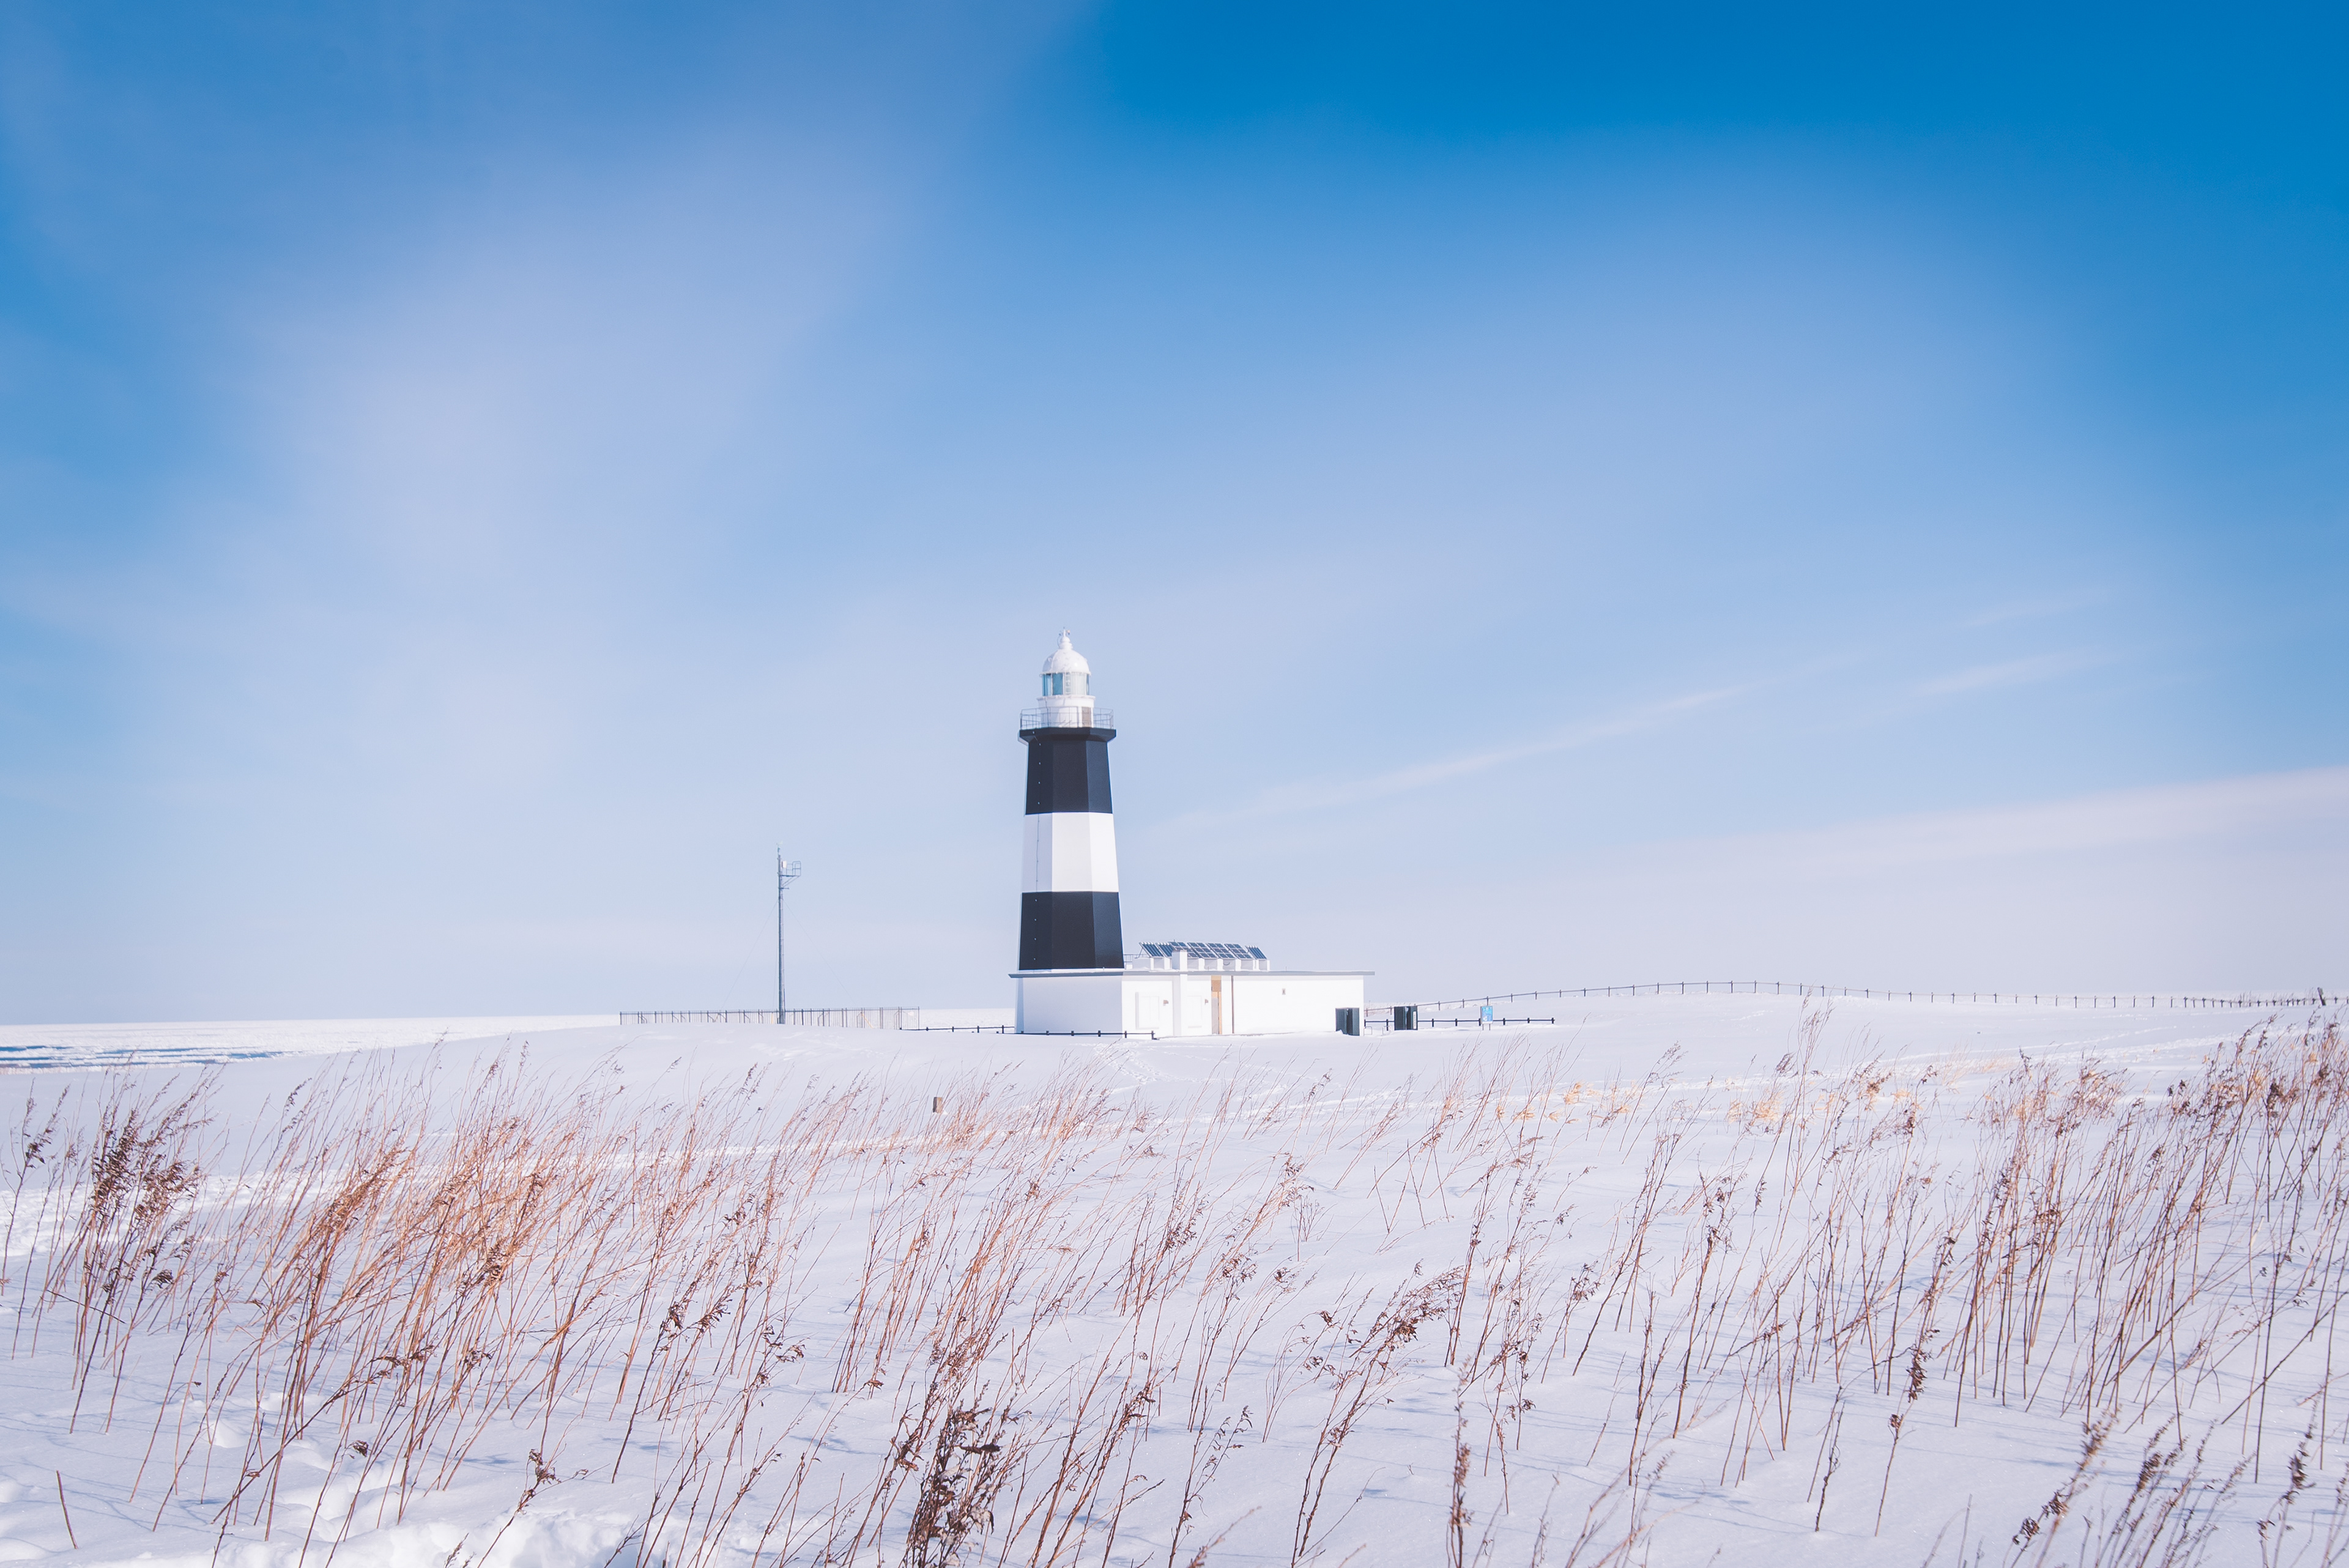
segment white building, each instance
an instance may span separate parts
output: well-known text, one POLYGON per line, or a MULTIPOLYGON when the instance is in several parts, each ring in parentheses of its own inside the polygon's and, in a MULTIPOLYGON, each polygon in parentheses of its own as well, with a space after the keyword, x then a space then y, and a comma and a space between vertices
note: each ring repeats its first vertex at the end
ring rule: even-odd
POLYGON ((1367 971, 1312 971, 1274 970, 1258 949, 1216 943, 1147 944, 1120 970, 1016 971, 1018 1030, 1022 1033, 1136 1033, 1165 1037, 1328 1032, 1337 1027, 1339 1009, 1361 1009, 1367 971))

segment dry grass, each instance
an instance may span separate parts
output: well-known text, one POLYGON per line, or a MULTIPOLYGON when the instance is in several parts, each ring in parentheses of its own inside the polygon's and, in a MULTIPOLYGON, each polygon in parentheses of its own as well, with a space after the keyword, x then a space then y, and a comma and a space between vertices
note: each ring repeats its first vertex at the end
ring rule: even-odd
MULTIPOLYGON (((612 1552, 675 1564, 1209 1563, 1341 1561, 1377 1536, 1386 1561, 1623 1563, 1746 1482, 1778 1488, 1779 1518, 1862 1539, 1931 1509, 1934 1561, 2101 1564, 2349 1561, 2348 1437, 2329 1404, 2349 1225, 2349 1063, 2333 1023, 2249 1033, 2195 1076, 2151 1093, 2094 1067, 2019 1066, 1985 1093, 1874 1064, 1832 1078, 1815 1070, 1824 1012, 1765 1083, 1718 1093, 1648 1081, 1588 1085, 1520 1046, 1466 1050, 1438 1082, 1394 1094, 1233 1078, 1179 1111, 1142 1110, 1076 1072, 1024 1095, 984 1080, 904 1094, 873 1083, 805 1092, 761 1076, 655 1106, 607 1077, 549 1088, 516 1057, 450 1080, 352 1067, 264 1108, 222 1106, 218 1084, 91 1079, 21 1118, 6 1236, 15 1362, 67 1385, 76 1437, 121 1459, 120 1504, 160 1529, 294 1543, 296 1563, 413 1515, 485 1473, 512 1477, 507 1529, 567 1489, 634 1510, 612 1552), (1916 1449, 1926 1424, 1948 1434, 2069 1430, 2077 1462, 2012 1522, 1979 1523, 1916 1449), (1579 1195, 1599 1170, 1624 1173, 1611 1199, 1579 1195)), ((494 1532, 450 1552, 450 1568, 491 1555, 494 1532)))

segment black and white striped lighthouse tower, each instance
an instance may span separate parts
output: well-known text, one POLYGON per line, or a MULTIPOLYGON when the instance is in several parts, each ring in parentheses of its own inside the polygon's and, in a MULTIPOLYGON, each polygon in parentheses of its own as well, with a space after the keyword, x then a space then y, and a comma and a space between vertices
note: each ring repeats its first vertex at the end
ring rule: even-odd
POLYGON ((1059 646, 1043 664, 1040 705, 1022 713, 1019 737, 1029 746, 1019 967, 1021 971, 1122 969, 1124 963, 1107 746, 1115 734, 1112 713, 1094 705, 1089 664, 1062 631, 1059 646))

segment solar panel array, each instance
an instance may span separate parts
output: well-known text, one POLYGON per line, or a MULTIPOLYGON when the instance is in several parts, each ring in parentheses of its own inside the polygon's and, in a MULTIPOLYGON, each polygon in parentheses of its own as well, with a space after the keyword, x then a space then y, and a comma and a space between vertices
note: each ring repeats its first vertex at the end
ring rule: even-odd
POLYGON ((1197 959, 1211 960, 1251 960, 1264 962, 1266 955, 1261 949, 1239 944, 1210 942, 1172 942, 1168 943, 1143 943, 1140 951, 1152 958, 1171 959, 1178 950, 1197 959))

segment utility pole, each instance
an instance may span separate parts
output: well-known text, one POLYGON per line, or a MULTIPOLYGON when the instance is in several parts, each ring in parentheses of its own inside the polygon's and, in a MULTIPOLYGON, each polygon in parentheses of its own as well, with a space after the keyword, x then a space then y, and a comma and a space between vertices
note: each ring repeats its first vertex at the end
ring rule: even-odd
POLYGON ((787 1005, 785 950, 785 893, 801 874, 802 867, 799 861, 786 861, 780 847, 777 853, 777 941, 778 1002, 776 1021, 779 1026, 783 1023, 787 1005))

